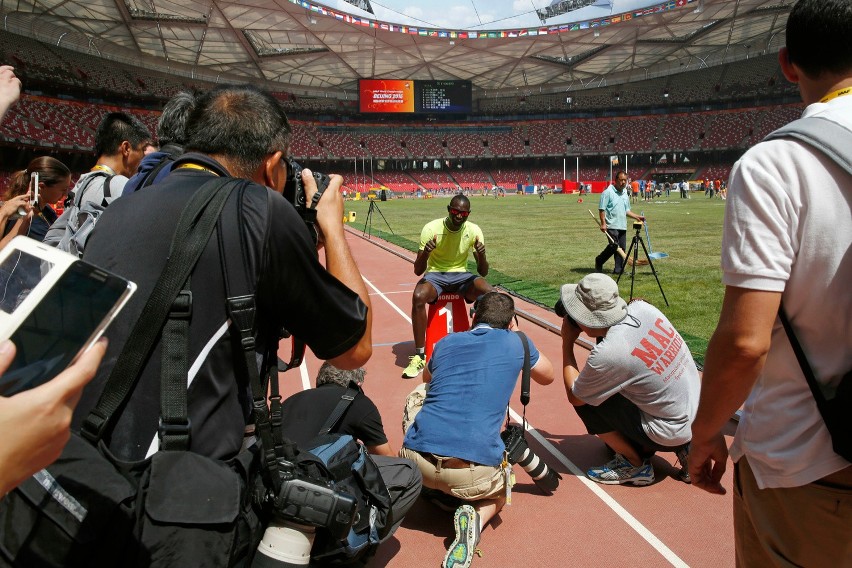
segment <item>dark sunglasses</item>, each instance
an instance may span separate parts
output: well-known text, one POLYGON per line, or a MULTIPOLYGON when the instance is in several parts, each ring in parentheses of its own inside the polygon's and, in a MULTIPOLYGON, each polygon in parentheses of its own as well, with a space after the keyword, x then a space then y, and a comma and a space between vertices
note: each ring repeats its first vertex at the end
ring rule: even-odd
POLYGON ((470 211, 463 211, 453 208, 448 207, 448 212, 453 216, 460 216, 464 218, 466 218, 470 215, 470 211))

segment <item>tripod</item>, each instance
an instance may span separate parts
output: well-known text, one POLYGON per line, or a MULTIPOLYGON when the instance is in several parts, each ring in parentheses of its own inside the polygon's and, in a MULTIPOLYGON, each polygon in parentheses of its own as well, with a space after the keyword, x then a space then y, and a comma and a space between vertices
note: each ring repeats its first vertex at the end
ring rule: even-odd
MULTIPOLYGON (((633 238, 626 254, 625 262, 632 257, 630 299, 633 300, 633 294, 635 275, 638 256, 639 245, 641 245, 643 251, 646 259, 650 267, 658 285, 667 307, 669 305, 659 279, 655 270, 654 266, 644 242, 641 237, 640 233, 643 223, 634 223, 635 234, 633 238)), ((624 273, 623 269, 616 281, 619 282, 621 277, 624 273)))
POLYGON ((370 200, 370 205, 366 216, 364 229, 363 234, 369 235, 371 237, 373 213, 376 212, 381 216, 391 233, 395 234, 391 228, 385 217, 377 204, 375 200, 370 200))

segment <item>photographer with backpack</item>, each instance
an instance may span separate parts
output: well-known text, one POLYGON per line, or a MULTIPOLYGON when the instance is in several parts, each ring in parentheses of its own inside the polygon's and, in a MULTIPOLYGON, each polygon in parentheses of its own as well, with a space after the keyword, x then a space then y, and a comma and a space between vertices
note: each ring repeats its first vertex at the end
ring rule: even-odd
MULTIPOLYGON (((381 542, 388 540, 395 532, 420 493, 422 478, 420 471, 411 460, 397 457, 397 453, 389 444, 378 409, 361 388, 366 374, 364 369, 346 370, 339 369, 325 361, 317 374, 316 388, 301 391, 291 396, 282 403, 281 419, 283 436, 297 443, 300 448, 311 448, 313 440, 328 429, 330 434, 349 435, 364 445, 369 453, 369 461, 374 462, 390 500, 390 509, 384 524, 377 528, 379 541, 366 544, 364 548, 350 555, 350 561, 363 560, 373 555, 381 542)), ((376 491, 385 491, 377 486, 376 491)), ((337 557, 345 556, 340 552, 337 557)))
POLYGON ((78 246, 69 244, 80 227, 78 219, 79 212, 87 210, 87 206, 92 205, 98 210, 95 216, 115 200, 121 196, 129 177, 133 175, 143 158, 145 149, 153 140, 149 129, 136 118, 124 112, 111 112, 106 114, 99 125, 95 134, 95 153, 97 157, 96 164, 91 171, 81 176, 69 194, 73 196, 72 203, 50 227, 44 237, 45 243, 82 256, 85 238, 77 237, 78 246))

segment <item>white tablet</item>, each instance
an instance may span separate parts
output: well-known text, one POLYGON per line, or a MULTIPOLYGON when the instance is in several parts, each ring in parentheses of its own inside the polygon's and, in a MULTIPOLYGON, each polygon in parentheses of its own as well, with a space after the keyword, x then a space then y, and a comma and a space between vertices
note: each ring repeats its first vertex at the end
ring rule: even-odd
POLYGON ((98 268, 67 253, 29 238, 18 236, 0 251, 0 340, 11 339, 16 346, 16 355, 11 365, 0 377, 0 396, 8 396, 39 385, 56 376, 99 338, 136 289, 134 283, 98 268))

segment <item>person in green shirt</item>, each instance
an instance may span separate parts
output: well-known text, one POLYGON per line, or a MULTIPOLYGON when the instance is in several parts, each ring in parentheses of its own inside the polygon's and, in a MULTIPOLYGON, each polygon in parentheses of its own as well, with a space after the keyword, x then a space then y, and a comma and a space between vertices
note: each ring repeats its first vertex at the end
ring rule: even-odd
POLYGON ((413 291, 411 316, 415 347, 415 354, 402 374, 402 378, 413 378, 421 373, 426 363, 425 352, 427 317, 426 305, 435 302, 441 293, 448 292, 460 293, 468 303, 472 303, 481 295, 492 290, 492 286, 484 278, 489 270, 483 233, 478 225, 467 221, 471 210, 470 201, 466 196, 459 194, 453 197, 448 207, 448 216, 428 222, 421 231, 419 251, 414 264, 415 275, 423 276, 413 291), (467 262, 470 251, 476 260, 478 276, 467 271, 467 262))

